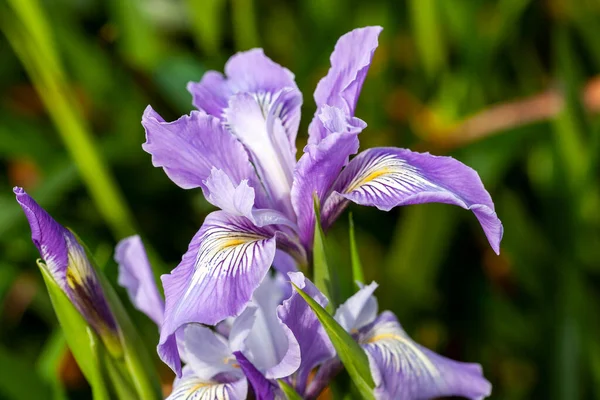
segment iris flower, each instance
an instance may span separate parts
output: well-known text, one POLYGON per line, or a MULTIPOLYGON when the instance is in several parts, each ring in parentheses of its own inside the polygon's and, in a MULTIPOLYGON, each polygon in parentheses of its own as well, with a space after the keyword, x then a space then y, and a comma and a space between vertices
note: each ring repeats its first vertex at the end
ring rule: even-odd
MULTIPOLYGON (((290 381, 306 383, 310 371, 322 362, 333 357, 335 353, 332 346, 314 314, 302 299, 292 294, 290 284, 283 279, 283 274, 267 275, 253 294, 252 300, 240 315, 222 322, 214 330, 197 323, 189 323, 178 333, 177 346, 185 365, 180 378, 176 378, 170 400, 191 398, 212 399, 224 398, 245 399, 250 384, 258 398, 266 399, 273 398, 280 391, 274 380, 285 378, 290 381)), ((126 288, 132 304, 160 326, 163 318, 164 302, 157 289, 143 245, 138 235, 122 240, 117 246, 115 259, 119 265, 119 284, 126 288)), ((299 272, 289 272, 289 279, 309 293, 319 296, 316 300, 325 305, 326 301, 316 288, 299 272)))
POLYGON ((151 154, 153 165, 162 168, 175 183, 185 189, 201 188, 207 200, 220 209, 208 215, 200 229, 193 238, 180 264, 168 275, 163 276, 166 304, 158 349, 161 358, 179 374, 181 370, 176 343, 176 332, 187 323, 215 324, 228 317, 240 315, 272 264, 281 271, 292 271, 310 261, 315 222, 314 199, 315 194, 322 206, 321 223, 328 228, 350 202, 375 207, 387 211, 396 206, 433 202, 453 204, 472 211, 479 221, 494 251, 498 252, 503 230, 490 196, 475 171, 451 157, 440 157, 398 148, 369 148, 350 159, 359 149, 358 135, 367 124, 355 116, 356 104, 378 42, 381 27, 367 27, 354 30, 340 38, 332 54, 330 71, 318 84, 314 94, 317 110, 309 126, 309 139, 302 156, 296 162, 296 145, 302 98, 291 72, 266 57, 260 48, 235 54, 225 65, 225 75, 214 71, 207 72, 199 82, 187 85, 197 109, 173 122, 167 122, 149 106, 141 119, 146 132, 145 151, 151 154))
POLYGON ((97 275, 88 258, 85 250, 74 234, 56 221, 30 196, 21 187, 15 187, 14 191, 17 201, 23 210, 31 228, 32 240, 38 250, 43 261, 43 266, 82 316, 98 335, 106 347, 113 356, 119 357, 122 353, 120 330, 107 301, 97 275))

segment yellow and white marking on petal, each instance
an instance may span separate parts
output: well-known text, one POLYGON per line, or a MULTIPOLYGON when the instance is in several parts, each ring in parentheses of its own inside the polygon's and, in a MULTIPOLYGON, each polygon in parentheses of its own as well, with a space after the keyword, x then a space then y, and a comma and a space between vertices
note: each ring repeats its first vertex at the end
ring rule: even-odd
POLYGON ((355 191, 359 191, 366 195, 372 195, 377 196, 378 194, 393 195, 393 192, 399 192, 407 194, 411 194, 423 189, 434 190, 438 190, 442 188, 424 178, 418 169, 392 154, 387 154, 378 157, 374 157, 366 163, 349 183, 343 191, 343 193, 348 194, 355 191))
POLYGON ((384 364, 391 364, 395 370, 404 370, 411 369, 416 371, 417 373, 422 372, 429 374, 432 378, 438 377, 440 374, 438 369, 424 353, 399 329, 395 322, 386 322, 377 326, 366 336, 360 339, 361 344, 364 346, 372 345, 380 348, 383 358, 384 364))

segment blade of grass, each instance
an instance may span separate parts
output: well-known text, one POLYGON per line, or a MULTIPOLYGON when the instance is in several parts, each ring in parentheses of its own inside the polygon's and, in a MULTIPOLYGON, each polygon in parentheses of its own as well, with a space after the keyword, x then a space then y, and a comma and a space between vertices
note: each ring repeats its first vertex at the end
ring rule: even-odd
POLYGON ((355 229, 352 212, 349 215, 349 226, 350 248, 352 268, 352 274, 353 280, 363 283, 365 282, 364 278, 362 265, 360 259, 356 242, 355 233, 355 229))
POLYGON ((16 12, 17 20, 12 20, 5 14, 1 21, 2 28, 13 49, 23 64, 71 156, 75 162, 93 200, 116 237, 123 237, 135 232, 133 220, 119 189, 100 154, 84 121, 60 67, 56 54, 49 37, 41 38, 37 31, 48 31, 39 27, 47 26, 42 9, 35 0, 10 0, 10 4, 16 12), (35 15, 36 18, 18 18, 22 15, 35 15))

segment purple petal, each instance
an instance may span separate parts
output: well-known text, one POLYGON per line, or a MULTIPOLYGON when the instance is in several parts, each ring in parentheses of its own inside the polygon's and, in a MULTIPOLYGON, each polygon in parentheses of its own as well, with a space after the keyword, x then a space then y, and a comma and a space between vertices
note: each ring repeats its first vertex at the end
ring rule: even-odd
POLYGON ((211 379, 220 374, 227 373, 234 374, 238 371, 235 365, 235 359, 230 348, 225 338, 206 327, 199 324, 189 324, 184 327, 184 334, 182 344, 183 350, 187 359, 187 363, 193 371, 195 376, 202 379, 211 379))
POLYGON ((288 215, 293 216, 289 196, 293 175, 293 168, 295 164, 295 147, 290 146, 290 141, 287 135, 279 112, 287 111, 283 104, 278 104, 285 98, 290 98, 287 103, 299 105, 300 93, 296 90, 286 90, 278 92, 263 99, 257 98, 256 94, 246 93, 240 93, 231 97, 225 116, 228 125, 233 134, 240 140, 250 155, 252 161, 272 201, 272 207, 288 215))
POLYGON ((378 306, 377 300, 372 294, 378 286, 374 281, 370 285, 361 287, 359 291, 349 298, 346 302, 339 306, 334 315, 335 320, 348 332, 352 332, 374 321, 377 316, 378 306))
POLYGON ((241 369, 253 388, 256 400, 274 400, 276 388, 240 351, 235 351, 234 355, 241 369))
POLYGON ((141 120, 146 132, 146 141, 142 146, 144 150, 152 155, 152 161, 154 166, 163 168, 171 180, 184 189, 189 189, 199 187, 205 189, 204 181, 208 179, 213 168, 221 169, 236 185, 247 178, 251 187, 258 191, 257 200, 261 199, 261 186, 257 179, 255 172, 242 145, 223 127, 218 119, 206 114, 195 111, 173 122, 166 122, 148 105, 141 120))
POLYGON ((226 78, 218 72, 212 71, 207 72, 199 83, 188 83, 188 90, 193 94, 193 102, 195 107, 223 120, 230 97, 238 93, 245 93, 252 94, 267 116, 271 109, 275 110, 281 105, 279 116, 288 137, 288 146, 295 152, 295 139, 300 119, 300 109, 302 98, 291 72, 277 64, 265 56, 262 49, 254 49, 249 51, 239 53, 231 57, 225 67, 226 78), (281 97, 275 101, 279 92, 285 88, 294 93, 291 97, 287 95, 281 97))
POLYGON ((283 283, 280 279, 267 275, 261 284, 255 291, 253 295, 253 302, 257 307, 256 315, 252 328, 244 342, 244 346, 240 349, 249 360, 269 379, 277 379, 289 376, 297 370, 300 365, 300 347, 294 335, 288 326, 283 323, 277 314, 277 309, 284 297, 284 288, 283 283))
POLYGON ((135 235, 127 238, 120 241, 116 247, 115 256, 115 260, 118 264, 119 270, 118 283, 127 290, 130 300, 137 309, 143 312, 159 326, 162 324, 164 313, 164 301, 159 293, 143 244, 139 236, 135 235))
POLYGON ((291 192, 292 203, 296 214, 302 242, 307 248, 311 248, 314 232, 315 220, 313 195, 315 192, 322 206, 325 198, 330 190, 331 186, 344 166, 349 155, 356 153, 358 146, 357 133, 348 132, 333 133, 316 145, 308 144, 304 150, 304 154, 299 160, 294 173, 294 181, 291 192))
MULTIPOLYGON (((318 365, 335 356, 335 351, 324 329, 308 304, 295 290, 290 297, 284 301, 277 311, 280 319, 288 326, 295 336, 300 346, 301 364, 294 379, 296 389, 301 395, 304 391, 310 372, 318 365)), ((324 295, 300 272, 292 272, 288 274, 292 282, 321 305, 325 307, 328 302, 324 295)))
POLYGON ((324 225, 329 226, 338 216, 346 204, 346 199, 362 205, 374 206, 385 211, 397 206, 435 202, 451 204, 473 211, 480 223, 494 251, 498 253, 503 231, 502 225, 494 210, 494 205, 489 194, 485 189, 476 171, 456 160, 450 157, 440 157, 398 148, 372 148, 361 153, 348 164, 334 185, 334 192, 327 201, 324 207, 324 225))
MULTIPOLYGON (((314 94, 315 101, 318 108, 325 104, 342 109, 349 115, 354 116, 355 107, 364 81, 366 77, 374 52, 378 45, 377 39, 382 29, 381 27, 367 27, 354 30, 344 35, 339 39, 331 56, 331 67, 328 73, 318 84, 314 94)), ((317 144, 323 137, 314 136, 312 131, 308 143, 317 144)))
POLYGON ((389 312, 383 312, 371 326, 365 328, 359 337, 359 342, 365 350, 368 356, 372 374, 376 385, 375 394, 378 399, 427 399, 440 397, 459 396, 471 399, 483 399, 491 394, 491 385, 483 376, 480 364, 458 362, 441 356, 414 342, 404 331, 393 314, 389 312))
POLYGON ((286 274, 289 272, 293 272, 298 271, 298 267, 296 262, 293 257, 286 253, 278 249, 276 252, 275 258, 273 262, 273 266, 276 270, 282 274, 286 274))
POLYGON ((97 275, 88 258, 85 251, 73 233, 59 224, 20 187, 15 187, 13 191, 28 220, 32 233, 32 241, 38 249, 48 271, 57 284, 61 288, 78 311, 99 336, 110 352, 117 357, 122 351, 120 341, 119 329, 105 297, 97 275))
POLYGON ((240 400, 246 399, 248 390, 247 385, 247 381, 243 376, 235 377, 228 379, 203 379, 196 376, 188 365, 184 369, 184 375, 180 378, 176 378, 173 385, 173 390, 166 400, 215 400, 219 399, 240 400))
POLYGON ((254 189, 248 186, 248 180, 242 180, 239 185, 235 186, 227 174, 219 169, 213 168, 209 177, 204 183, 205 187, 204 192, 206 200, 215 206, 232 215, 246 217, 255 222, 252 216, 252 210, 254 206, 254 202, 255 194, 254 189))
POLYGON ((252 294, 267 273, 275 254, 275 231, 271 226, 260 228, 254 226, 247 218, 231 216, 221 211, 210 213, 201 228, 192 240, 180 264, 169 274, 162 277, 166 300, 165 318, 161 331, 159 351, 164 362, 168 363, 174 370, 178 372, 178 356, 172 352, 177 350, 172 342, 168 342, 178 328, 184 324, 194 322, 213 325, 230 316, 237 316, 250 300, 252 294), (162 346, 168 346, 171 351, 168 355, 162 346))

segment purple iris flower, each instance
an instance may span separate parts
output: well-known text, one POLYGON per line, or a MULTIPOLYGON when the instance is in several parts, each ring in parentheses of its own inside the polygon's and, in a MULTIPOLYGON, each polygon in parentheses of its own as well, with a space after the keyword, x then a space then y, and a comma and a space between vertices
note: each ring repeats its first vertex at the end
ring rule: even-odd
POLYGON ((211 213, 191 242, 180 264, 168 275, 162 277, 166 298, 165 314, 158 348, 161 358, 179 374, 180 368, 175 334, 184 324, 196 322, 213 325, 228 317, 239 315, 272 265, 282 271, 291 271, 309 262, 315 223, 313 195, 317 196, 322 206, 321 223, 328 228, 351 201, 388 211, 395 206, 433 202, 453 204, 471 210, 478 219, 494 251, 498 253, 503 228, 494 210, 494 204, 476 172, 455 159, 395 148, 375 148, 366 150, 350 160, 359 148, 358 135, 367 124, 354 116, 357 100, 378 43, 379 27, 368 27, 354 30, 340 38, 331 56, 331 69, 318 84, 314 94, 317 110, 310 124, 308 144, 297 163, 295 145, 302 99, 291 72, 271 61, 260 48, 236 54, 225 64, 225 75, 214 71, 207 72, 200 82, 187 85, 197 110, 172 122, 166 122, 150 106, 145 110, 142 121, 146 134, 145 150, 152 155, 153 165, 164 169, 167 175, 183 189, 201 188, 207 200, 222 210, 211 213))
MULTIPOLYGON (((406 334, 393 313, 386 311, 378 315, 378 305, 373 293, 377 287, 375 282, 363 287, 336 310, 334 317, 342 327, 352 334, 367 354, 372 375, 376 385, 374 393, 377 399, 422 400, 441 397, 458 396, 474 400, 485 398, 491 394, 491 384, 484 378, 480 364, 458 362, 442 356, 416 343, 406 334)), ((317 396, 334 374, 338 372, 341 365, 336 358, 327 362, 321 372, 308 389, 309 398, 313 398, 317 396)))
POLYGON ((122 356, 122 351, 119 327, 111 311, 96 273, 86 254, 85 250, 73 233, 59 224, 30 196, 20 186, 13 189, 17 201, 22 208, 28 220, 32 234, 32 240, 37 248, 44 263, 44 267, 77 310, 98 335, 108 350, 113 356, 118 357, 122 356))
MULTIPOLYGON (((253 294, 251 301, 239 316, 222 321, 214 330, 197 323, 191 323, 179 330, 176 340, 177 349, 185 365, 182 370, 182 375, 175 380, 173 392, 168 399, 196 397, 210 399, 224 398, 224 392, 232 399, 246 399, 249 383, 258 399, 273 399, 279 392, 275 379, 285 379, 301 391, 306 386, 309 372, 323 362, 335 356, 335 352, 319 322, 304 300, 291 290, 291 285, 278 272, 275 276, 267 275, 253 294)), ((122 240, 117 246, 115 259, 119 265, 119 284, 125 287, 134 306, 160 325, 163 318, 164 303, 157 289, 143 245, 138 235, 122 240)), ((299 272, 290 272, 289 279, 308 293, 324 306, 327 302, 323 295, 299 272)))

